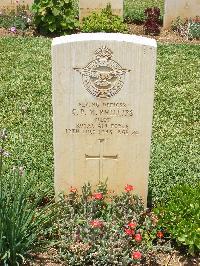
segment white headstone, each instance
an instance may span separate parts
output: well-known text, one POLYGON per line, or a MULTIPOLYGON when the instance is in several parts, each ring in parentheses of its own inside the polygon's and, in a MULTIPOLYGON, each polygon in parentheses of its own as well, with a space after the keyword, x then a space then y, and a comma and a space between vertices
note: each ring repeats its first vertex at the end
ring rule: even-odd
POLYGON ((165 0, 164 23, 163 21, 164 27, 165 28, 170 28, 172 23, 172 21, 174 21, 179 17, 183 19, 194 18, 197 16, 200 16, 200 0, 165 0))
POLYGON ((79 0, 79 20, 81 20, 82 22, 83 17, 90 15, 92 12, 96 12, 99 11, 104 8, 109 4, 111 5, 112 10, 113 14, 121 16, 123 16, 123 0, 85 0, 79 0))
POLYGON ((55 188, 56 194, 62 191, 68 191, 71 186, 79 188, 88 181, 92 184, 97 184, 99 180, 104 181, 108 178, 108 186, 118 192, 123 190, 126 183, 135 186, 136 191, 146 202, 147 194, 150 150, 152 122, 154 87, 156 60, 156 42, 152 39, 126 34, 119 34, 93 33, 91 34, 80 34, 54 38, 52 46, 53 82, 54 144, 55 172, 55 188))

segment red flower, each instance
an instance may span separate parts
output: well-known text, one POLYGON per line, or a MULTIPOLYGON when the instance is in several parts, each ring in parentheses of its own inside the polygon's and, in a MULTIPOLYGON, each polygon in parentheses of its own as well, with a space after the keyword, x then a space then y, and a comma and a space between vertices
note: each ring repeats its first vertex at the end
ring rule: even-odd
POLYGON ((141 242, 142 241, 142 237, 141 234, 135 234, 135 238, 134 236, 136 242, 141 242))
POLYGON ((132 254, 132 258, 137 260, 141 259, 142 255, 143 254, 139 251, 133 251, 132 254))
POLYGON ((134 231, 132 229, 128 228, 127 228, 123 231, 125 231, 125 234, 130 236, 134 235, 134 231))
POLYGON ((101 228, 103 226, 103 222, 99 220, 92 220, 91 222, 90 220, 90 225, 94 228, 101 228))
POLYGON ((70 190, 71 193, 76 193, 77 192, 77 188, 73 187, 71 187, 70 190))
POLYGON ((157 234, 158 239, 159 238, 163 238, 164 235, 162 231, 158 231, 157 234))
POLYGON ((100 192, 96 192, 98 193, 94 193, 92 196, 93 198, 99 200, 103 199, 103 194, 100 192))
POLYGON ((128 185, 128 183, 125 187, 125 191, 128 192, 132 191, 134 188, 132 185, 128 185))
POLYGON ((133 229, 138 225, 134 222, 131 222, 127 225, 131 228, 133 229))

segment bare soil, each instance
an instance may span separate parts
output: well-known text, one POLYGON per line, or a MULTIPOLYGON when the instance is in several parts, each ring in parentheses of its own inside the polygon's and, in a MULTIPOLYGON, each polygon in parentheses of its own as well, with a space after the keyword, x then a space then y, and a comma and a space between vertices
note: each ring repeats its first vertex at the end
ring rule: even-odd
POLYGON ((155 38, 158 42, 163 43, 181 43, 196 44, 200 44, 200 40, 195 40, 197 39, 191 40, 187 40, 187 38, 185 37, 181 37, 178 33, 174 32, 171 30, 163 30, 163 28, 161 28, 161 31, 159 35, 157 36, 153 36, 145 35, 144 32, 143 25, 132 24, 128 24, 129 33, 132 34, 140 35, 142 36, 155 38))
MULTIPOLYGON (((133 24, 128 24, 129 35, 130 34, 140 35, 142 36, 155 38, 158 42, 163 43, 181 43, 196 44, 200 44, 200 40, 195 40, 197 39, 192 40, 188 40, 186 37, 182 37, 177 33, 170 30, 163 30, 161 27, 161 31, 159 35, 157 36, 152 36, 146 35, 144 34, 143 25, 139 25, 135 24, 131 23, 133 24)), ((8 29, 0 28, 0 37, 9 36, 14 36, 12 37, 21 36, 38 36, 38 35, 35 31, 31 29, 24 32, 19 30, 15 33, 10 32, 8 29)))
MULTIPOLYGON (((200 264, 200 257, 197 257, 187 256, 175 250, 174 252, 170 254, 166 254, 162 253, 158 254, 158 262, 156 265, 154 264, 148 265, 150 266, 199 266, 200 264)), ((32 259, 28 262, 23 265, 25 266, 68 266, 67 264, 59 260, 57 255, 57 251, 54 249, 49 249, 49 251, 47 252, 36 254, 32 254, 32 259)))

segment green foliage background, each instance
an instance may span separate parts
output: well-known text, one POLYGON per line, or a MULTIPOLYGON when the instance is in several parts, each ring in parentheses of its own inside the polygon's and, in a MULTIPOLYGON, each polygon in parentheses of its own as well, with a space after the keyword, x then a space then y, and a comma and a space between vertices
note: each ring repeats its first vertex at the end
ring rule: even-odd
MULTIPOLYGON (((124 0, 124 17, 126 20, 137 21, 144 21, 144 10, 149 7, 159 7, 161 11, 161 18, 163 17, 164 7, 164 0, 124 0)), ((73 2, 73 4, 76 15, 78 15, 78 0, 72 0, 73 2)))
POLYGON ((55 33, 53 32, 60 33, 70 33, 74 31, 78 25, 76 18, 75 20, 73 5, 72 0, 35 0, 31 8, 32 13, 33 11, 34 17, 34 23, 38 30, 42 33, 55 33))
MULTIPOLYGON (((12 38, 6 37, 0 39, 0 128, 7 128, 9 135, 6 148, 11 153, 10 164, 21 164, 29 171, 34 171, 36 177, 43 181, 50 188, 53 194, 53 161, 52 128, 51 75, 51 54, 50 50, 51 40, 43 38, 12 38)), ((150 171, 149 188, 154 202, 164 197, 174 184, 180 182, 195 183, 199 178, 199 172, 200 160, 198 146, 200 140, 199 133, 199 121, 200 107, 199 100, 200 96, 199 85, 200 80, 199 73, 199 63, 200 51, 198 45, 180 44, 160 44, 158 47, 158 53, 154 112, 152 146, 150 171)))

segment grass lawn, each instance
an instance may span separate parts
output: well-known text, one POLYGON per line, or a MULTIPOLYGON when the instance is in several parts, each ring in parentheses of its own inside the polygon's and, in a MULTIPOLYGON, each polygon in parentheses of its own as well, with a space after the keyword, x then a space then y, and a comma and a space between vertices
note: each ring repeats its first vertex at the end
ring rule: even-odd
MULTIPOLYGON (((35 173, 35 177, 41 180, 51 187, 53 192, 53 157, 52 134, 52 114, 51 91, 51 51, 50 53, 51 40, 43 38, 16 38, 6 37, 0 39, 0 129, 5 128, 8 130, 9 136, 6 149, 11 153, 10 159, 5 159, 12 164, 25 166, 27 170, 35 173)), ((158 53, 154 111, 152 149, 150 170, 149 189, 154 202, 166 195, 167 191, 174 184, 178 182, 186 182, 192 184, 198 180, 199 176, 200 157, 198 155, 199 131, 199 122, 200 106, 199 101, 200 97, 199 84, 200 81, 198 72, 200 67, 199 63, 200 51, 199 46, 195 45, 173 44, 163 44, 158 46, 158 53)))

